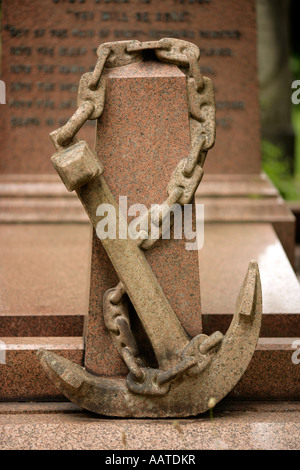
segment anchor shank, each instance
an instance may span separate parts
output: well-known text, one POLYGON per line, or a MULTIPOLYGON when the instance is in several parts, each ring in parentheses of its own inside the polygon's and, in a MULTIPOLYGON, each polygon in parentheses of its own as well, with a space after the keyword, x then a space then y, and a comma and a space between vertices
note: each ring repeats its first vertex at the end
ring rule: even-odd
MULTIPOLYGON (((141 321, 153 347, 160 369, 168 369, 176 364, 184 347, 188 344, 189 340, 177 317, 162 290, 147 261, 144 254, 135 241, 130 238, 120 239, 117 230, 116 239, 105 238, 101 241, 141 321)), ((97 207, 102 204, 112 204, 116 211, 117 229, 120 222, 127 225, 123 217, 119 221, 119 209, 114 197, 102 176, 98 176, 76 190, 78 195, 95 229, 100 219, 96 215, 97 207)))

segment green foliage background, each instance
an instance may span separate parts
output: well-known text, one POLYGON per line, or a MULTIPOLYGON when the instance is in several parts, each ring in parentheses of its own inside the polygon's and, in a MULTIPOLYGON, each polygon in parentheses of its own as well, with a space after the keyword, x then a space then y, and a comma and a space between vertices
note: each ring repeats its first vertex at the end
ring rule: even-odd
MULTIPOLYGON (((294 174, 291 175, 288 164, 282 152, 281 148, 266 140, 262 140, 262 165, 264 170, 280 192, 284 199, 289 200, 300 200, 300 104, 298 105, 292 104, 292 114, 291 118, 295 133, 295 167, 294 174)), ((294 53, 291 57, 290 62, 290 66, 294 80, 300 80, 300 54, 294 53)), ((294 90, 291 89, 291 95, 294 90)))

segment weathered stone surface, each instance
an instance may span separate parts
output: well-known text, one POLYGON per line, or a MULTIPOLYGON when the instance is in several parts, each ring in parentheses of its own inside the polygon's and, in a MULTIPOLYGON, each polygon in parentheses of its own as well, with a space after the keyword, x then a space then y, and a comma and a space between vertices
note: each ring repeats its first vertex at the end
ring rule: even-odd
MULTIPOLYGON (((62 226, 57 224, 50 225, 34 224, 28 225, 8 224, 1 226, 0 240, 1 270, 1 295, 0 316, 38 316, 45 315, 64 316, 64 321, 67 325, 66 317, 86 314, 88 305, 90 230, 88 226, 71 224, 62 226)), ((59 336, 59 330, 53 336, 59 336)))
MULTIPOLYGON (((51 338, 0 338, 8 345, 7 356, 7 364, 1 364, 0 368, 1 382, 2 383, 0 401, 5 403, 8 399, 14 401, 30 401, 34 399, 40 401, 54 400, 61 401, 66 399, 58 389, 54 386, 40 366, 36 354, 39 348, 46 347, 60 355, 69 359, 76 364, 83 365, 84 361, 83 342, 81 338, 51 338)), ((230 393, 232 397, 239 399, 251 398, 253 400, 273 400, 300 399, 300 370, 299 365, 293 363, 291 359, 295 352, 294 337, 287 338, 260 338, 250 365, 241 379, 230 393)))
POLYGON ((84 349, 84 345, 82 337, 73 338, 71 337, 39 337, 11 338, 1 337, 1 355, 0 374, 1 378, 0 401, 14 401, 56 400, 64 400, 64 398, 54 385, 48 380, 37 358, 37 350, 43 347, 50 351, 54 351, 73 362, 83 364, 84 349), (5 344, 5 349, 2 348, 5 344))
MULTIPOLYGON (((200 276, 202 280, 201 286, 202 312, 209 315, 227 314, 232 315, 235 307, 234 302, 237 295, 242 274, 251 256, 258 260, 261 276, 263 296, 263 315, 274 315, 274 323, 278 314, 282 320, 284 316, 291 317, 287 322, 292 327, 291 320, 300 314, 300 287, 297 278, 271 225, 264 223, 255 224, 251 223, 240 224, 236 223, 208 223, 206 227, 206 240, 203 248, 199 253, 200 276), (235 259, 234 269, 231 269, 232 259, 235 259), (214 295, 217 283, 219 295, 214 295), (218 263, 214 263, 217 256, 218 263)), ((272 332, 274 336, 280 336, 280 326, 277 322, 278 329, 275 335, 275 324, 272 332)), ((296 318, 293 336, 299 334, 297 327, 298 323, 296 318)), ((286 336, 283 332, 285 328, 282 324, 282 336, 286 336)))
MULTIPOLYGON (((100 414, 118 416, 154 417, 187 416, 205 412, 212 402, 217 403, 235 386, 247 367, 255 349, 260 331, 262 312, 261 284, 257 262, 251 261, 238 296, 234 317, 225 336, 215 331, 210 337, 200 334, 189 337, 184 328, 184 323, 172 308, 145 257, 140 244, 128 237, 127 228, 128 195, 133 197, 131 192, 126 194, 126 208, 121 209, 121 204, 111 190, 105 173, 96 175, 89 167, 95 167, 98 173, 95 157, 92 152, 77 152, 77 147, 85 142, 77 143, 75 137, 82 124, 95 109, 92 99, 81 104, 67 124, 51 134, 58 154, 51 158, 68 190, 75 189, 98 236, 98 225, 99 207, 114 208, 114 219, 117 230, 113 236, 101 237, 101 243, 113 266, 119 279, 118 286, 105 292, 103 299, 103 322, 113 337, 116 348, 129 370, 126 380, 97 376, 91 373, 87 363, 85 369, 43 348, 38 353, 41 364, 58 389, 72 401, 86 409, 100 414), (140 356, 138 351, 145 341, 136 336, 129 323, 130 314, 124 303, 124 295, 128 296, 153 350, 157 364, 151 365, 148 354, 140 356), (125 235, 121 235, 121 226, 126 229, 125 235), (87 114, 83 110, 89 105, 87 114)), ((187 51, 192 48, 186 42, 166 39, 168 54, 162 58, 168 62, 173 59, 175 64, 187 65, 181 58, 182 50, 189 67, 181 79, 186 88, 180 96, 189 96, 188 110, 190 151, 187 159, 181 158, 169 180, 167 206, 171 207, 176 202, 182 205, 192 202, 196 188, 194 179, 201 181, 207 150, 214 144, 215 126, 215 102, 210 80, 202 78, 195 54, 187 51), (193 94, 187 84, 195 86, 193 94)), ((143 84, 136 80, 127 92, 131 103, 127 108, 123 127, 126 131, 126 140, 121 153, 116 143, 122 136, 116 125, 124 113, 124 106, 119 104, 122 88, 129 83, 128 68, 138 77, 144 68, 144 76, 153 78, 153 69, 160 72, 160 65, 152 61, 148 55, 145 62, 135 62, 125 66, 125 79, 117 93, 109 95, 114 104, 114 97, 121 113, 114 115, 115 109, 105 106, 106 114, 112 121, 109 136, 111 140, 109 159, 117 152, 115 165, 122 154, 127 165, 128 155, 140 156, 140 143, 146 136, 156 143, 164 145, 169 125, 157 125, 157 119, 171 120, 168 110, 159 114, 149 112, 153 106, 153 91, 158 92, 148 80, 143 84), (144 103, 147 111, 142 118, 137 112, 144 103), (153 113, 155 119, 148 120, 153 113), (140 134, 139 140, 133 138, 140 134), (147 132, 141 132, 146 126, 147 132)), ((116 49, 112 45, 104 46, 104 58, 99 54, 99 61, 89 82, 108 82, 108 77, 104 75, 103 68, 109 52, 118 60, 123 58, 116 49)), ((102 165, 101 152, 104 146, 106 157, 108 150, 101 136, 102 109, 98 121, 97 155, 102 165)), ((155 145, 154 161, 161 161, 162 157, 155 145)), ((148 184, 151 191, 158 197, 157 185, 148 184)), ((149 48, 149 43, 138 44, 138 49, 149 48)), ((165 88, 171 95, 174 87, 169 83, 165 88)), ((134 175, 139 167, 136 161, 131 171, 134 175)), ((141 200, 137 198, 134 204, 141 204, 141 200)), ((87 342, 94 343, 87 335, 87 342)), ((145 153, 147 160, 151 150, 145 153)), ((167 140, 166 150, 171 145, 167 140)), ((92 331, 88 323, 87 332, 92 331)), ((184 258, 184 251, 178 259, 184 258)))
MULTIPOLYGON (((45 403, 46 404, 0 404, 0 432, 3 437, 0 450, 108 450, 112 452, 118 450, 124 451, 141 450, 165 450, 165 454, 171 454, 170 449, 174 451, 204 450, 299 450, 299 427, 300 414, 299 403, 286 401, 281 403, 267 402, 255 403, 249 402, 225 401, 214 410, 212 421, 208 414, 190 420, 128 420, 124 421, 103 419, 77 409, 74 405, 45 403)), ((195 462, 200 464, 201 455, 197 454, 195 462)), ((168 458, 162 454, 166 463, 168 458)), ((194 452, 187 452, 193 457, 194 452)))
MULTIPOLYGON (((181 362, 186 358, 194 358, 193 367, 171 378, 166 389, 159 394, 154 394, 152 390, 132 389, 131 384, 132 372, 127 376, 127 380, 117 378, 97 377, 81 367, 49 351, 42 349, 38 352, 40 362, 51 380, 71 401, 85 409, 101 414, 124 417, 166 417, 175 416, 180 417, 194 415, 207 411, 212 397, 217 404, 234 387, 245 371, 253 355, 257 342, 261 325, 262 309, 261 286, 257 262, 251 262, 237 299, 236 310, 231 324, 224 338, 206 352, 200 348, 213 337, 207 338, 195 348, 195 353, 191 351, 193 343, 197 344, 198 336, 194 337, 181 353, 181 362)), ((144 370, 144 379, 141 384, 147 386, 149 372, 151 381, 153 369, 146 368, 144 370)), ((160 375, 154 375, 154 381, 159 388, 160 375)), ((139 386, 136 379, 135 384, 139 386)))
MULTIPOLYGON (((98 156, 104 167, 104 175, 113 194, 118 202, 118 196, 128 196, 128 207, 135 203, 145 204, 148 209, 151 204, 160 204, 167 198, 166 188, 173 170, 181 158, 188 155, 190 148, 189 123, 186 96, 186 79, 183 73, 175 66, 153 62, 150 67, 144 62, 108 70, 107 75, 107 90, 105 111, 99 122, 97 149, 98 156)), ((201 332, 201 312, 197 252, 185 250, 185 240, 162 240, 151 250, 144 253, 171 306, 188 334, 193 336, 201 332)), ((92 263, 90 307, 86 335, 86 355, 85 363, 88 370, 101 375, 118 375, 126 373, 126 369, 106 330, 101 314, 103 293, 118 283, 118 279, 98 238, 94 232, 92 263)), ((134 315, 133 324, 138 322, 134 315)))

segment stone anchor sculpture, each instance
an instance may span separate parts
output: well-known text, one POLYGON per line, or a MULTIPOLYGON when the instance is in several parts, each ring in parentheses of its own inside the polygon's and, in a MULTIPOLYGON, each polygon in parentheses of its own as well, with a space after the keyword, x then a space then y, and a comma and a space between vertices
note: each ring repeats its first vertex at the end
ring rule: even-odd
MULTIPOLYGON (((261 289, 259 272, 256 261, 251 261, 238 297, 234 317, 225 336, 217 331, 209 336, 202 334, 189 338, 160 287, 145 257, 143 250, 150 249, 157 240, 152 238, 149 231, 141 239, 121 238, 101 240, 120 280, 119 284, 105 293, 103 303, 105 324, 118 351, 129 370, 127 378, 107 378, 93 375, 82 367, 49 351, 40 350, 38 354, 42 365, 52 381, 66 397, 83 408, 100 414, 113 416, 180 417, 199 414, 207 411, 209 399, 213 397, 217 403, 235 386, 248 366, 256 346, 260 330, 262 311, 261 289), (129 299, 134 307, 153 348, 159 368, 151 368, 142 360, 131 328, 127 304, 129 299)), ((210 79, 202 76, 199 67, 200 52, 197 46, 182 40, 165 38, 154 42, 125 41, 103 44, 98 47, 98 59, 94 72, 84 74, 80 82, 78 94, 78 108, 66 125, 51 133, 51 137, 57 150, 51 160, 69 192, 75 189, 95 229, 97 225, 96 209, 101 204, 111 204, 117 209, 117 204, 102 174, 102 165, 85 141, 77 141, 76 134, 87 119, 97 119, 102 114, 105 101, 105 79, 102 73, 104 67, 119 67, 143 60, 145 51, 151 50, 157 60, 179 66, 186 73, 191 137, 191 149, 188 158, 180 161, 175 169, 167 188, 167 197, 164 207, 171 208, 173 204, 189 204, 203 175, 203 165, 208 149, 213 146, 215 135, 215 106, 213 89, 210 79)), ((121 224, 125 224, 125 220, 116 220, 121 224)))

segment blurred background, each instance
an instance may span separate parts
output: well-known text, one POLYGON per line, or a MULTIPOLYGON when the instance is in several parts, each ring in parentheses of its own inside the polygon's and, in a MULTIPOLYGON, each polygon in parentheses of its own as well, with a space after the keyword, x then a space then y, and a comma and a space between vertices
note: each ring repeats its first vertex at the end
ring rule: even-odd
POLYGON ((300 30, 299 26, 300 8, 300 0, 257 0, 258 50, 258 56, 262 134, 262 161, 263 169, 278 189, 297 219, 296 238, 297 242, 296 255, 296 268, 299 276, 300 266, 300 129, 300 104, 292 102, 292 93, 297 99, 297 90, 300 84, 296 82, 300 77, 300 30))
POLYGON ((300 200, 300 106, 292 102, 292 93, 297 90, 291 88, 293 82, 300 79, 300 32, 298 21, 300 10, 300 3, 296 0, 257 0, 258 41, 258 51, 260 98, 262 129, 262 146, 263 168, 278 188, 283 197, 287 200, 300 200))

